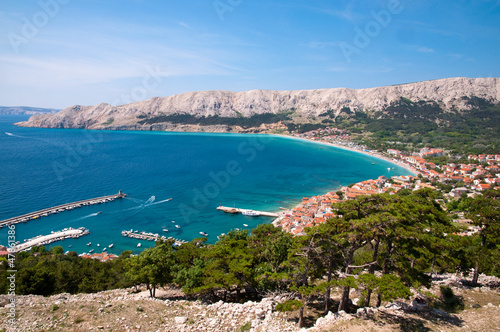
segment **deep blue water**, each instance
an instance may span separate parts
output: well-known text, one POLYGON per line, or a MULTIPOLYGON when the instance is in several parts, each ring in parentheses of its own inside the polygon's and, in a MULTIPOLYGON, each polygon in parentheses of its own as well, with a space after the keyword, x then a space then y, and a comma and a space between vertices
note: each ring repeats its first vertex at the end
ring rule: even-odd
MULTIPOLYGON (((129 196, 125 199, 99 205, 84 207, 16 225, 16 236, 18 241, 70 227, 87 227, 92 233, 79 239, 52 243, 81 253, 88 250, 86 243, 91 241, 95 250, 97 242, 103 247, 113 243, 115 247, 107 252, 118 253, 124 250, 140 251, 155 244, 143 240, 141 249, 136 248, 138 240, 122 237, 121 230, 135 230, 162 233, 162 226, 168 226, 168 235, 188 241, 199 236, 200 231, 208 232, 210 242, 215 242, 216 236, 247 224, 251 228, 262 222, 271 222, 270 218, 257 218, 225 214, 216 210, 219 205, 232 206, 268 211, 278 211, 280 207, 291 207, 299 203, 303 196, 311 196, 335 190, 340 186, 384 175, 388 176, 408 174, 408 171, 386 162, 369 156, 323 145, 267 135, 254 135, 68 130, 15 127, 13 123, 28 118, 17 116, 0 116, 0 220, 65 203, 114 194, 121 190, 129 196), (171 221, 182 227, 178 230, 171 221)), ((7 227, 0 230, 0 244, 7 245, 7 227)))

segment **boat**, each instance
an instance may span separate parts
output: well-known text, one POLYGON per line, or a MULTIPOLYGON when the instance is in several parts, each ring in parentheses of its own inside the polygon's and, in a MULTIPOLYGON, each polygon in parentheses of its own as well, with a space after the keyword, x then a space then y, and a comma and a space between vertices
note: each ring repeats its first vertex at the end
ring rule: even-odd
POLYGON ((391 168, 387 168, 389 172, 391 169, 391 168))
POLYGON ((101 246, 99 245, 101 244, 97 244, 97 247, 101 246))
POLYGON ((91 244, 91 242, 87 243, 87 246, 90 246, 91 244))
POLYGON ((162 231, 163 229, 163 232, 168 232, 168 229, 165 227, 163 227, 162 231))
POLYGON ((244 227, 248 227, 248 224, 243 224, 244 227))
POLYGON ((9 132, 5 132, 6 135, 11 136, 15 136, 13 134, 9 132))
POLYGON ((110 244, 109 247, 109 248, 113 248, 114 244, 110 244))
POLYGON ((172 221, 172 223, 175 223, 175 221, 172 221))
POLYGON ((68 248, 71 248, 72 246, 73 245, 69 245, 68 248))
POLYGON ((175 225, 176 228, 180 229, 181 227, 179 225, 175 225))
POLYGON ((258 216, 260 215, 256 212, 252 210, 246 210, 241 213, 245 216, 258 216))
POLYGON ((141 247, 141 243, 138 243, 137 246, 137 248, 140 248, 141 247))
POLYGON ((95 252, 94 251, 94 249, 92 249, 88 252, 91 253, 95 252))
POLYGON ((202 231, 203 232, 199 232, 200 235, 201 233, 201 235, 206 237, 209 235, 207 233, 202 231))
POLYGON ((96 213, 98 215, 102 213, 102 211, 100 211, 96 213))
POLYGON ((106 246, 104 249, 103 247, 103 252, 107 250, 106 246))

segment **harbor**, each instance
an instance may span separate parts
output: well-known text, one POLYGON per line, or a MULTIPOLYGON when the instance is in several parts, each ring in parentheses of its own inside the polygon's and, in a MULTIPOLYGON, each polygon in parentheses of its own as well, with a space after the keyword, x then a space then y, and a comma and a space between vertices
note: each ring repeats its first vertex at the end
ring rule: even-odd
POLYGON ((120 199, 128 196, 120 191, 118 194, 106 196, 69 203, 33 212, 23 215, 16 217, 11 218, 0 221, 0 227, 6 226, 19 223, 26 222, 48 216, 54 214, 70 210, 84 206, 100 204, 111 202, 116 199, 120 199))
POLYGON ((144 231, 140 232, 131 230, 129 231, 124 230, 121 233, 122 236, 136 239, 141 240, 153 241, 157 241, 164 240, 162 241, 170 240, 174 240, 174 244, 178 246, 189 242, 184 240, 178 239, 171 237, 160 236, 159 234, 155 233, 146 232, 144 231))
POLYGON ((249 209, 245 209, 230 207, 221 206, 217 207, 217 210, 232 214, 238 214, 240 213, 247 216, 261 216, 277 218, 281 214, 277 213, 271 212, 258 211, 249 209))
POLYGON ((89 230, 82 227, 76 229, 72 228, 66 228, 61 231, 55 232, 48 235, 41 235, 31 239, 25 240, 24 243, 17 244, 13 247, 8 250, 16 253, 18 252, 30 250, 33 247, 46 245, 58 241, 60 241, 71 238, 75 239, 85 235, 90 234, 89 230))

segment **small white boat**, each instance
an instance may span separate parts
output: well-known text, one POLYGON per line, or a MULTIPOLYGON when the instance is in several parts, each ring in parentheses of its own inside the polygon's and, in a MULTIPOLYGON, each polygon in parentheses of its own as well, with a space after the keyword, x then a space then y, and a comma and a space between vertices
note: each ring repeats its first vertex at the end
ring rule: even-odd
POLYGON ((6 132, 4 133, 9 136, 14 136, 12 133, 6 132))
POLYGON ((107 247, 112 248, 113 248, 114 244, 111 244, 107 247))
POLYGON ((91 242, 87 243, 87 246, 90 246, 91 244, 91 242))
POLYGON ((163 232, 168 232, 168 229, 165 227, 163 227, 162 231, 163 229, 163 232))
POLYGON ((141 243, 138 243, 137 246, 137 248, 140 248, 141 247, 141 243))
POLYGON ((176 228, 180 229, 181 227, 179 225, 175 225, 176 228))
POLYGON ((94 249, 92 249, 88 252, 91 253, 95 252, 94 251, 94 249))
POLYGON ((97 247, 100 247, 100 244, 97 244, 97 247))
POLYGON ((172 223, 175 223, 175 221, 172 221, 172 223))
POLYGON ((244 227, 248 227, 248 224, 243 224, 244 227))
POLYGON ((209 235, 205 232, 199 232, 200 235, 201 233, 201 235, 206 237, 209 235))
POLYGON ((103 247, 103 252, 107 250, 106 246, 104 249, 103 247))

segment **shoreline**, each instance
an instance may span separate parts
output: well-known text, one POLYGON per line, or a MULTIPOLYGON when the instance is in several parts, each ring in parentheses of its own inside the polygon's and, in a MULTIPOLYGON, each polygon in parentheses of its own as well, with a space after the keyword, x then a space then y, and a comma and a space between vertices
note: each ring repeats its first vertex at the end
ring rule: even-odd
POLYGON ((313 140, 305 138, 298 137, 285 135, 281 134, 269 134, 271 135, 283 138, 299 140, 301 141, 323 145, 358 153, 373 157, 379 159, 380 159, 405 169, 412 173, 411 176, 418 176, 418 171, 413 168, 409 165, 389 158, 379 153, 369 152, 362 150, 353 148, 338 144, 328 142, 313 140))

